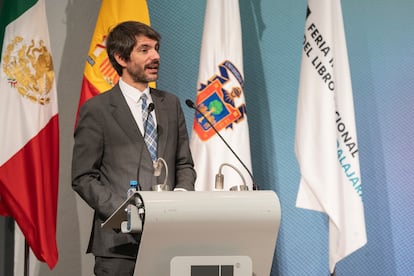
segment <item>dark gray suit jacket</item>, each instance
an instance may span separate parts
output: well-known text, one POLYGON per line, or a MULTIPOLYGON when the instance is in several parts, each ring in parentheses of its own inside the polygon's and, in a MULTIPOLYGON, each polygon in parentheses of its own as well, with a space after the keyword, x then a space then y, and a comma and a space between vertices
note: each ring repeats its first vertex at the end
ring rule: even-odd
MULTIPOLYGON (((91 252, 98 256, 113 257, 136 258, 140 237, 129 234, 124 234, 111 230, 101 229, 100 224, 107 219, 126 198, 130 180, 136 180, 139 174, 138 184, 145 190, 150 190, 152 185, 163 183, 165 174, 163 173, 158 179, 153 176, 153 168, 151 158, 139 129, 130 111, 126 101, 118 85, 112 89, 92 98, 82 105, 74 135, 75 139, 72 164, 72 187, 95 211, 92 231, 87 252, 91 252)), ((158 144, 158 157, 162 157, 167 163, 169 169, 167 183, 171 189, 178 188, 193 190, 196 176, 189 147, 189 141, 184 117, 179 100, 176 96, 170 93, 154 89, 149 89, 154 103, 157 120, 158 144)))

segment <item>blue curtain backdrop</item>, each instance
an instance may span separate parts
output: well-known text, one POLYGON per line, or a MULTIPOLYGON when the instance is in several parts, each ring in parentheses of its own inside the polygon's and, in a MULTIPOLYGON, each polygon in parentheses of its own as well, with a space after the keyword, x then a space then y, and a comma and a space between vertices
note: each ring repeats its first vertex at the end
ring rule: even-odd
MULTIPOLYGON (((412 218, 414 211, 414 150, 412 145, 414 131, 414 0, 377 1, 343 0, 342 5, 352 79, 363 186, 368 242, 366 246, 341 262, 337 267, 337 275, 414 275, 414 222, 412 218)), ((252 154, 253 169, 256 181, 262 188, 276 191, 282 202, 282 221, 271 275, 295 276, 300 275, 328 275, 327 218, 322 214, 296 208, 295 203, 300 176, 294 152, 294 135, 300 66, 306 7, 307 1, 240 0, 243 35, 243 53, 246 84, 245 88, 252 154)), ((200 47, 204 19, 205 1, 182 0, 178 1, 162 0, 158 1, 148 0, 152 25, 162 34, 161 50, 162 64, 158 87, 176 93, 182 101, 190 134, 192 129, 193 111, 186 108, 184 102, 187 97, 195 101, 200 47)))

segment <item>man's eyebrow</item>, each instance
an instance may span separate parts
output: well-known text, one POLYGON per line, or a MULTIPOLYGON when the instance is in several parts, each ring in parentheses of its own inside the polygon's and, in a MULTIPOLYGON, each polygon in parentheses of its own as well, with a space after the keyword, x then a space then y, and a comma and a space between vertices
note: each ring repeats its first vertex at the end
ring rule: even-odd
POLYGON ((150 47, 150 44, 146 43, 141 43, 143 44, 138 44, 137 47, 150 47))
MULTIPOLYGON (((143 44, 138 44, 137 47, 139 48, 146 47, 144 48, 153 47, 151 44, 147 43, 141 43, 143 44)), ((154 48, 159 47, 159 43, 156 43, 154 46, 154 48)))

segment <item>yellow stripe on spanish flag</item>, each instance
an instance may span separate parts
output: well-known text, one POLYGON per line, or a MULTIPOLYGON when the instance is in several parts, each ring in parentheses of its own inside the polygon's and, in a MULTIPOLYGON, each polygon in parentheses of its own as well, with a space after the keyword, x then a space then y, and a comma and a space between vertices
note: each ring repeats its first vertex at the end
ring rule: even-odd
POLYGON ((110 30, 120 22, 131 20, 139 21, 146 24, 150 25, 149 13, 146 0, 103 0, 101 6, 93 36, 91 42, 85 67, 78 109, 88 99, 98 94, 106 91, 113 87, 118 82, 119 77, 109 62, 105 46, 106 38, 110 30))

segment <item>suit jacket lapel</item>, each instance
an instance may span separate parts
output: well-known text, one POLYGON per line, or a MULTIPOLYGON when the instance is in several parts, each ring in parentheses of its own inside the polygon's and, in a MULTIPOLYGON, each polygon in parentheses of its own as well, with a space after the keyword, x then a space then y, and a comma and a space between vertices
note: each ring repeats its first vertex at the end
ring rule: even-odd
MULTIPOLYGON (((111 98, 111 106, 112 110, 111 111, 115 119, 125 133, 132 141, 136 142, 138 141, 143 142, 142 134, 140 136, 140 131, 129 109, 129 107, 120 89, 118 84, 113 87, 111 98)), ((142 142, 137 144, 142 145, 142 142)))
MULTIPOLYGON (((141 151, 141 147, 146 146, 141 133, 131 113, 124 97, 123 96, 118 84, 112 89, 111 102, 112 113, 115 119, 126 134, 131 140, 131 141, 138 142, 138 150, 141 151)), ((159 90, 153 89, 151 87, 150 91, 152 99, 154 103, 157 121, 158 145, 158 156, 160 157, 164 156, 165 148, 166 150, 168 127, 168 119, 167 104, 163 95, 159 90)))

